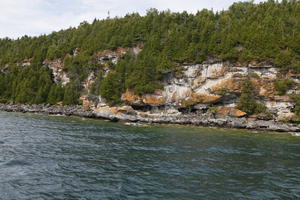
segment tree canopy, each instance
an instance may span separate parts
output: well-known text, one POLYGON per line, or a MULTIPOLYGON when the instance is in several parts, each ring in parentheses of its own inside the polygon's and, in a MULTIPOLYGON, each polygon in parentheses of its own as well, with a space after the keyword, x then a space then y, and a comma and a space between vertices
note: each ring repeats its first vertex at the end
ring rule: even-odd
POLYGON ((35 103, 64 101, 68 104, 78 103, 78 100, 69 100, 78 97, 82 89, 80 85, 90 71, 97 71, 97 65, 93 58, 94 53, 108 49, 113 50, 119 47, 132 47, 142 42, 144 46, 143 51, 136 57, 127 54, 114 68, 113 73, 102 80, 103 85, 98 84, 99 93, 115 102, 126 88, 130 88, 140 94, 151 92, 155 89, 160 87, 159 82, 164 72, 174 69, 178 63, 199 63, 211 58, 227 61, 245 63, 253 61, 270 63, 278 67, 284 72, 293 71, 299 74, 300 70, 300 2, 296 0, 285 0, 279 1, 270 0, 257 4, 250 2, 243 2, 235 3, 227 10, 216 12, 206 9, 199 11, 195 14, 190 14, 186 12, 178 13, 167 11, 160 12, 155 9, 150 9, 144 17, 135 12, 120 18, 95 20, 90 24, 84 21, 76 28, 71 28, 36 37, 24 36, 16 40, 5 38, 0 40, 0 68, 2 72, 0 76, 0 100, 27 103, 35 103), (55 85, 50 70, 43 67, 43 61, 64 58, 68 55, 73 55, 75 49, 81 49, 76 57, 65 59, 65 68, 71 79, 71 83, 64 87, 55 85), (17 64, 31 58, 31 65, 27 67, 21 67, 17 64))

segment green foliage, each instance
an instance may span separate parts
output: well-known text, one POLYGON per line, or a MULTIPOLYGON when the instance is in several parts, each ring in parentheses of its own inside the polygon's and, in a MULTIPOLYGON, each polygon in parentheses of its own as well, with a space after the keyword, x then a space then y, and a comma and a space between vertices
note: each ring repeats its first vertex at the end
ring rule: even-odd
POLYGON ((300 122, 300 117, 298 116, 296 116, 289 120, 289 122, 290 122, 299 124, 300 122))
POLYGON ((56 44, 51 44, 53 45, 50 45, 47 51, 47 56, 45 57, 49 60, 52 60, 58 58, 60 58, 64 56, 63 52, 60 50, 56 44))
POLYGON ((293 112, 294 112, 296 116, 291 119, 291 122, 295 123, 299 123, 300 121, 300 94, 292 94, 290 95, 289 95, 291 99, 295 102, 295 106, 293 110, 293 112))
POLYGON ((0 103, 8 103, 8 100, 4 98, 0 98, 0 103))
POLYGON ((45 67, 40 67, 32 66, 24 68, 16 67, 18 66, 11 65, 8 70, 5 74, 0 75, 0 99, 4 102, 26 103, 33 104, 43 103, 47 102, 48 94, 53 83, 51 75, 51 71, 45 67))
POLYGON ((71 82, 67 84, 65 88, 63 101, 64 105, 72 105, 79 104, 79 100, 81 88, 79 81, 71 81, 71 82))
POLYGON ((57 104, 58 102, 62 102, 64 98, 64 88, 59 85, 53 84, 51 87, 48 97, 47 102, 50 104, 57 104))
POLYGON ((223 96, 227 94, 228 92, 228 88, 223 88, 215 92, 215 94, 223 96))
POLYGON ((238 103, 237 106, 237 108, 251 115, 251 114, 255 114, 262 113, 266 111, 266 109, 265 105, 262 104, 257 102, 255 98, 255 95, 253 87, 251 82, 248 78, 243 84, 242 92, 238 103))
POLYGON ((250 73, 249 76, 251 78, 260 79, 260 76, 256 73, 250 73))
POLYGON ((99 95, 100 93, 100 88, 103 78, 103 73, 104 72, 100 71, 96 74, 96 79, 92 86, 90 93, 94 95, 99 95))
POLYGON ((295 102, 294 112, 300 119, 300 95, 298 94, 293 94, 289 95, 291 99, 295 102))
POLYGON ((231 61, 269 61, 278 66, 284 68, 293 67, 295 59, 299 61, 300 43, 300 28, 298 24, 300 17, 300 1, 288 1, 280 2, 269 1, 258 4, 251 2, 234 3, 228 10, 215 13, 206 9, 199 11, 194 15, 186 12, 174 13, 167 11, 159 12, 155 9, 149 10, 145 17, 135 13, 119 18, 100 20, 96 20, 91 24, 84 22, 78 27, 60 31, 38 37, 31 37, 25 36, 17 40, 11 40, 7 38, 0 40, 0 64, 11 63, 40 55, 42 59, 62 58, 67 54, 72 54, 74 49, 79 48, 81 52, 85 52, 89 55, 105 49, 115 49, 119 47, 131 47, 140 42, 145 42, 145 49, 160 60, 154 67, 161 70, 172 67, 172 62, 200 62, 210 57, 231 61))
POLYGON ((110 105, 112 105, 120 102, 121 100, 121 96, 124 91, 122 80, 119 74, 115 72, 116 73, 110 73, 103 81, 100 87, 100 95, 106 99, 110 105))
MULTIPOLYGON (((78 86, 83 82, 92 71, 97 72, 101 68, 93 55, 98 52, 108 49, 115 50, 119 47, 133 47, 141 43, 145 46, 139 55, 127 55, 116 65, 110 65, 111 74, 102 80, 99 76, 91 92, 103 94, 112 102, 119 102, 121 92, 129 88, 138 94, 150 93, 162 86, 158 83, 165 72, 173 71, 184 63, 199 63, 211 58, 220 59, 226 61, 247 63, 251 61, 266 62, 276 65, 284 72, 292 71, 300 74, 300 1, 270 1, 272 0, 256 4, 252 1, 235 3, 227 10, 219 12, 215 12, 205 9, 194 14, 190 14, 186 12, 174 13, 167 11, 160 12, 155 9, 150 9, 144 17, 136 13, 129 14, 124 17, 104 20, 95 20, 90 24, 84 21, 76 28, 72 28, 37 37, 31 37, 25 36, 16 40, 12 40, 8 38, 0 39, 0 68, 10 63, 10 69, 4 74, 0 74, 0 97, 1 101, 25 103, 35 103, 48 102, 54 104, 62 100, 67 104, 79 103, 77 97, 81 94, 82 88, 78 86), (64 70, 71 79, 71 83, 62 89, 54 85, 51 75, 45 71, 41 71, 45 59, 53 60, 59 58, 64 59, 64 70), (31 59, 31 67, 24 68, 13 65, 21 63, 26 59, 31 59), (80 51, 77 55, 73 56, 75 48, 80 51)), ((259 106, 255 104, 250 106, 252 112, 258 112, 259 106)), ((279 91, 285 91, 280 82, 279 91)))
MULTIPOLYGON (((125 74, 127 75, 125 79, 125 84, 126 88, 132 88, 135 93, 140 94, 151 93, 156 89, 162 88, 161 87, 161 85, 157 82, 159 81, 161 77, 161 73, 159 73, 159 69, 155 68, 154 66, 158 65, 159 62, 159 58, 157 58, 157 55, 154 55, 147 51, 143 51, 138 57, 138 58, 131 57, 130 55, 119 65, 121 69, 125 70, 125 74)), ((159 65, 161 68, 162 66, 159 65)))
POLYGON ((191 107, 191 106, 195 105, 195 102, 191 100, 186 100, 184 101, 183 101, 181 106, 185 108, 191 107))
POLYGON ((293 80, 287 79, 280 79, 282 80, 277 80, 275 83, 275 89, 279 95, 283 95, 286 94, 287 91, 291 89, 295 86, 295 82, 293 80))
POLYGON ((76 80, 77 79, 81 81, 84 81, 87 77, 89 71, 94 68, 95 63, 92 63, 91 58, 90 56, 85 53, 87 52, 81 52, 83 53, 79 53, 77 56, 73 57, 66 56, 64 60, 64 70, 69 73, 68 74, 72 80, 76 80))
POLYGON ((208 108, 208 112, 209 112, 214 115, 216 115, 218 111, 218 107, 216 106, 212 106, 208 108))

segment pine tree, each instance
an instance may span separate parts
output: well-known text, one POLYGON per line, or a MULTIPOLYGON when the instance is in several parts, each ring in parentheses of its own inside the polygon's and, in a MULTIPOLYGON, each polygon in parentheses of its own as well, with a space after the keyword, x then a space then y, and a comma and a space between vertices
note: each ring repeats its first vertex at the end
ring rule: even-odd
POLYGON ((237 105, 237 108, 247 113, 248 114, 252 114, 264 112, 266 109, 266 107, 262 104, 258 103, 255 98, 255 96, 254 89, 250 80, 251 79, 248 79, 244 81, 242 89, 240 98, 237 105))

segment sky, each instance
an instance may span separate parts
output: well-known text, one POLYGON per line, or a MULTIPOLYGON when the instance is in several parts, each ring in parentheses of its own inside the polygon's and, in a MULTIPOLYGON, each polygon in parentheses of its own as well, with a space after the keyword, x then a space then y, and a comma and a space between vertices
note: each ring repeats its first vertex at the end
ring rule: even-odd
MULTIPOLYGON (((51 32, 78 26, 83 21, 92 22, 95 18, 100 19, 108 18, 108 11, 111 17, 119 16, 120 17, 133 12, 137 12, 143 15, 149 8, 156 8, 159 10, 184 11, 194 13, 204 8, 213 9, 214 11, 226 9, 237 0, 0 0, 0 38, 8 37, 15 39, 24 35, 33 36, 37 36, 43 34, 49 34, 51 32)), ((261 0, 257 0, 254 2, 258 2, 261 0)))

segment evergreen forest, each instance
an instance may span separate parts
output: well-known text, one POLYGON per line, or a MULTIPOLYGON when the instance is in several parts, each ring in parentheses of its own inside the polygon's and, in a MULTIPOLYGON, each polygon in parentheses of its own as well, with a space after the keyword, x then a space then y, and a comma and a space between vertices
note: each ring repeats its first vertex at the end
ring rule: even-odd
POLYGON ((84 92, 82 84, 92 70, 97 76, 92 91, 96 96, 100 94, 112 104, 118 103, 123 92, 129 87, 138 94, 150 93, 161 87, 160 81, 165 73, 177 69, 182 63, 199 63, 212 59, 244 64, 254 62, 271 64, 279 68, 282 73, 292 72, 300 74, 300 0, 283 0, 279 2, 274 0, 256 4, 252 1, 235 3, 227 10, 217 12, 205 9, 192 14, 186 12, 178 13, 153 9, 148 10, 146 15, 142 16, 137 13, 129 14, 121 18, 109 18, 101 20, 96 19, 91 23, 83 22, 77 27, 35 37, 24 36, 18 39, 0 38, 0 102, 37 104, 44 103, 55 104, 62 101, 64 105, 80 104, 79 98, 84 92), (111 73, 104 78, 102 72, 103 66, 97 63, 94 58, 95 53, 105 50, 114 50, 120 47, 133 47, 140 43, 143 43, 143 50, 136 56, 125 54, 117 64, 110 63, 111 73), (57 59, 64 59, 64 70, 70 78, 70 82, 64 86, 54 83, 51 70, 43 64, 45 60, 54 60, 57 59), (31 60, 29 66, 19 65, 27 60, 31 60), (72 57, 66 55, 73 55, 75 49, 79 49, 78 55, 72 57))

